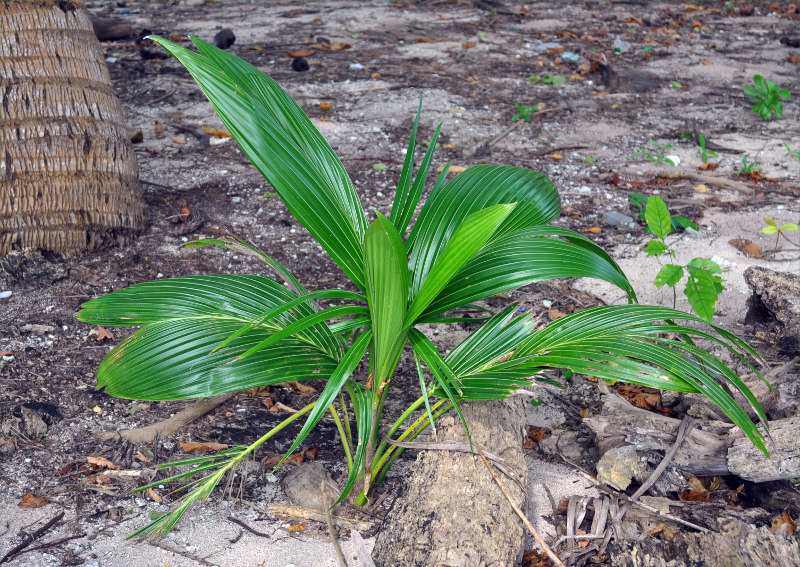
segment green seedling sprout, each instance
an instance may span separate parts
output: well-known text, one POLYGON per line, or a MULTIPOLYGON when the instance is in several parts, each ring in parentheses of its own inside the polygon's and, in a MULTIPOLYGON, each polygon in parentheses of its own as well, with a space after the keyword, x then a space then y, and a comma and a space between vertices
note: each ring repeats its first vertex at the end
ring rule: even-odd
POLYGON ((794 231, 798 230, 798 225, 794 223, 787 223, 780 227, 778 227, 776 221, 770 218, 765 218, 766 227, 762 228, 761 232, 767 235, 776 234, 776 238, 775 247, 773 251, 773 257, 776 255, 780 238, 782 237, 793 246, 797 247, 797 245, 787 238, 784 232, 787 231, 794 231))

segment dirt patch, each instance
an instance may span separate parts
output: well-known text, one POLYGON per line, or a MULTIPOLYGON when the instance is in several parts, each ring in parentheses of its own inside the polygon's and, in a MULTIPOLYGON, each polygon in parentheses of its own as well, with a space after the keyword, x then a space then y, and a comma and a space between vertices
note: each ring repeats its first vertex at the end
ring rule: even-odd
MULTIPOLYGON (((720 2, 701 2, 697 12, 672 3, 359 3, 177 2, 90 3, 92 14, 128 20, 134 30, 148 29, 165 36, 191 33, 207 40, 225 26, 237 35, 230 51, 258 66, 284 86, 322 131, 349 171, 365 207, 388 213, 420 92, 424 95, 419 140, 429 139, 439 121, 445 123, 433 166, 497 163, 525 166, 549 175, 561 193, 564 213, 555 223, 587 234, 618 258, 644 303, 673 302, 652 285, 658 263, 641 251, 647 240, 641 222, 629 230, 607 226, 602 214, 613 210, 634 217, 627 193, 660 194, 672 209, 699 224, 699 240, 680 234, 671 237, 683 261, 697 256, 719 258, 727 285, 720 302, 720 324, 753 342, 770 363, 786 359, 744 323, 746 289, 740 274, 753 263, 784 271, 797 268, 798 252, 784 241, 773 254, 773 239, 760 234, 764 216, 782 223, 798 220, 797 160, 787 156, 784 143, 799 150, 797 50, 780 41, 797 35, 797 5, 754 2, 751 16, 738 2, 730 12, 720 2), (611 172, 640 173, 666 167, 630 157, 651 140, 674 146, 667 152, 681 158, 679 170, 696 172, 701 162, 695 142, 675 135, 695 130, 734 152, 719 152, 717 174, 744 184, 739 192, 687 180, 653 181, 631 188, 609 182, 611 172), (782 120, 765 122, 752 112, 741 88, 758 72, 793 91, 782 120), (517 103, 548 110, 491 145, 486 144, 508 128, 517 103), (763 168, 759 182, 737 175, 743 154, 763 168), (308 71, 294 72, 288 51, 310 50, 308 71), (728 240, 749 238, 763 254, 749 258, 728 240), (607 88, 596 63, 609 64, 623 78, 607 88), (567 79, 563 84, 545 84, 558 75, 567 79)), ((290 268, 309 289, 347 284, 336 267, 297 222, 232 141, 217 141, 201 129, 222 127, 188 73, 173 59, 151 58, 132 40, 104 43, 109 68, 129 124, 144 137, 136 146, 148 215, 148 231, 127 248, 101 251, 70 262, 33 255, 20 259, 17 273, 7 269, 2 287, 13 295, 3 299, 2 432, 3 554, 62 509, 66 517, 40 541, 79 537, 9 561, 8 565, 198 565, 197 558, 215 565, 336 565, 325 531, 310 523, 299 535, 286 532, 290 522, 226 500, 221 491, 190 513, 162 544, 185 555, 123 538, 148 521, 148 513, 168 509, 169 489, 158 489, 161 504, 120 482, 99 485, 86 457, 103 456, 123 469, 165 475, 153 466, 182 456, 179 444, 187 441, 250 442, 282 417, 263 406, 264 397, 241 394, 177 436, 146 447, 98 441, 90 432, 134 427, 163 419, 185 406, 186 402, 156 403, 116 399, 94 389, 97 364, 129 330, 113 329, 105 338, 75 320, 75 311, 88 299, 143 281, 190 274, 263 273, 253 260, 229 251, 182 248, 187 240, 230 234, 250 239, 290 268), (41 509, 16 507, 29 491, 49 501, 41 509), (258 538, 227 517, 243 520, 272 539, 258 538)), ((548 321, 553 309, 566 313, 595 304, 622 300, 596 281, 536 285, 494 299, 493 309, 515 301, 548 321)), ((599 398, 592 384, 576 379, 562 397, 544 396, 555 416, 536 425, 562 425, 592 452, 581 418, 599 410, 599 398)), ((263 447, 245 482, 242 497, 263 508, 284 498, 270 467, 259 463, 288 448, 292 430, 263 447)), ((332 426, 323 425, 305 442, 338 480, 343 460, 332 426)), ((576 476, 541 460, 538 450, 528 467, 550 481, 557 497, 574 494, 576 476)), ((539 479, 533 488, 532 516, 546 535, 557 533, 539 479)), ((388 505, 413 457, 410 451, 381 490, 388 505)), ((290 407, 302 407, 309 395, 278 386, 270 395, 290 407)), ((395 391, 414 397, 417 377, 406 363, 395 391)), ((440 328, 438 338, 454 339, 465 327, 440 328)), ((797 232, 786 234, 797 245, 797 232)))

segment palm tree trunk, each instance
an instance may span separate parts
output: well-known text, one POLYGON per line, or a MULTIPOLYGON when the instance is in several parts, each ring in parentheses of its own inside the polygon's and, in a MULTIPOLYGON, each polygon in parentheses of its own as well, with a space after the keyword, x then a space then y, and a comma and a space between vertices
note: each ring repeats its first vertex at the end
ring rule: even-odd
POLYGON ((0 256, 16 249, 31 248, 69 256, 110 244, 124 244, 144 228, 145 218, 136 159, 122 115, 121 106, 111 86, 102 50, 93 32, 89 17, 81 1, 46 1, 0 0, 0 183, 2 187, 2 202, 0 208, 0 256))

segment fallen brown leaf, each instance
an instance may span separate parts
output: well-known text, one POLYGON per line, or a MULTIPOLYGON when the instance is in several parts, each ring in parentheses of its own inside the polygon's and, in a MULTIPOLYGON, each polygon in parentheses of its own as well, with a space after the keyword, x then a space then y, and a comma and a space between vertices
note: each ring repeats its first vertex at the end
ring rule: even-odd
POLYGON ((305 525, 301 524, 292 524, 294 525, 290 525, 287 531, 290 533, 297 533, 302 531, 305 529, 305 525))
POLYGON ((598 234, 602 232, 602 228, 600 227, 592 227, 590 228, 582 229, 582 232, 589 233, 598 234))
POLYGON ((303 456, 307 459, 312 460, 316 459, 317 454, 318 452, 318 448, 314 447, 316 448, 310 448, 303 451, 303 456))
POLYGON ((417 43, 433 43, 437 41, 435 39, 423 38, 418 38, 417 41, 417 43))
POLYGON ((751 241, 747 239, 736 238, 736 239, 729 240, 729 244, 743 253, 748 257, 753 258, 759 258, 763 257, 763 252, 758 246, 751 241))
POLYGON ((147 491, 148 496, 153 500, 158 503, 161 503, 163 499, 159 494, 154 491, 152 487, 149 487, 147 491))
POLYGON ((179 444, 180 448, 186 453, 198 451, 218 451, 226 449, 230 446, 229 445, 215 442, 188 442, 179 444))
POLYGON ((172 135, 169 135, 169 137, 173 142, 177 144, 182 145, 186 144, 186 141, 182 139, 172 135))
POLYGON ((330 46, 330 49, 334 51, 345 50, 350 49, 352 45, 344 43, 336 42, 330 46))
POLYGON ((324 102, 319 104, 320 109, 324 110, 326 111, 331 109, 332 108, 332 104, 327 102, 324 102))
POLYGON ((558 319, 567 315, 567 314, 560 311, 557 309, 553 308, 548 311, 548 315, 551 321, 554 320, 558 319))
POLYGON ((317 391, 314 387, 304 383, 297 381, 293 381, 286 384, 293 390, 299 393, 308 395, 317 393, 317 391))
POLYGON ((783 514, 779 516, 774 517, 771 522, 770 531, 774 533, 784 525, 787 525, 787 534, 793 534, 795 529, 795 522, 789 514, 788 512, 783 512, 783 514))
POLYGON ((107 459, 103 457, 93 457, 89 456, 91 457, 87 457, 87 462, 94 467, 102 469, 105 468, 114 470, 118 470, 120 468, 107 459))
POLYGON ((245 48, 246 51, 261 51, 264 49, 260 46, 256 45, 250 45, 245 48))
POLYGON ((167 128, 167 126, 157 121, 155 123, 155 130, 157 134, 162 134, 167 128))
POLYGON ((714 171, 717 169, 718 165, 717 163, 709 162, 700 165, 698 169, 705 171, 714 171))
POLYGON ((462 43, 462 48, 469 49, 469 48, 473 48, 477 45, 474 43, 462 43))
POLYGON ((308 57, 314 54, 315 50, 302 49, 304 50, 286 51, 287 56, 294 58, 299 57, 308 57))
POLYGON ((36 508, 41 507, 45 505, 49 502, 47 498, 35 496, 32 492, 27 492, 21 499, 20 503, 18 503, 18 507, 27 508, 36 508))
POLYGON ((709 492, 697 477, 691 477, 688 482, 689 488, 685 491, 679 494, 678 496, 681 501, 698 502, 711 502, 712 498, 709 492))
POLYGON ((99 342, 105 340, 105 339, 114 340, 114 334, 101 326, 96 327, 96 340, 99 342))
POLYGON ((219 129, 215 128, 208 128, 204 126, 201 128, 208 134, 213 137, 218 138, 231 138, 232 136, 230 132, 226 129, 222 128, 219 129))

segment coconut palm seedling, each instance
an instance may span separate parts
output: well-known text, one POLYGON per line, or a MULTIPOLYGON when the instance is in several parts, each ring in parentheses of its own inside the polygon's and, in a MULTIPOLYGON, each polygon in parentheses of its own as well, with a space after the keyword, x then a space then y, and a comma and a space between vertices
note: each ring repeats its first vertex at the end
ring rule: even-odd
POLYGON ((187 481, 176 508, 134 534, 165 534, 195 500, 206 498, 225 475, 296 419, 305 422, 284 458, 293 453, 327 413, 338 428, 349 472, 340 496, 364 505, 401 450, 385 440, 411 441, 449 410, 461 416, 461 402, 504 398, 535 381, 549 382, 543 370, 558 367, 612 381, 622 381, 670 390, 700 392, 712 399, 765 452, 764 436, 721 384, 737 389, 758 409, 754 396, 730 368, 692 342, 691 335, 715 341, 744 359, 756 355, 751 347, 723 329, 706 324, 694 315, 670 309, 635 304, 634 290, 614 260, 587 237, 547 223, 559 216, 560 201, 553 183, 540 173, 517 167, 477 164, 450 180, 445 166, 411 226, 423 193, 441 125, 437 128, 415 176, 413 170, 420 110, 416 118, 391 211, 365 213, 351 181, 335 153, 301 109, 274 81, 246 62, 195 38, 196 53, 159 37, 153 38, 190 71, 243 151, 274 188, 293 215, 321 245, 350 281, 350 288, 308 290, 287 268, 240 240, 202 240, 194 246, 218 245, 259 254, 278 279, 252 275, 188 276, 139 284, 84 303, 78 319, 94 324, 143 327, 116 346, 98 369, 98 385, 114 396, 140 400, 170 400, 206 397, 295 380, 323 380, 325 385, 317 398, 248 446, 236 446, 213 456, 180 461, 189 469, 156 482, 187 481), (464 321, 459 312, 486 298, 530 283, 560 277, 594 277, 615 284, 629 296, 631 305, 597 307, 563 317, 542 328, 513 305, 481 320, 482 325, 444 355, 424 331, 423 325, 464 321), (406 356, 416 364, 421 395, 400 415, 384 426, 384 408, 400 358, 406 356))

